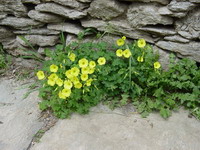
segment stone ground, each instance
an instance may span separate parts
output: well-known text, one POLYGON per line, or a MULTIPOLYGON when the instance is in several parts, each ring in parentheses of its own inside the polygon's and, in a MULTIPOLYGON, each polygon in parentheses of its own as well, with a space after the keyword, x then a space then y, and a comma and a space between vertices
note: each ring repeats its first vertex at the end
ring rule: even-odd
POLYGON ((32 142, 35 134, 44 126, 44 122, 40 122, 41 113, 38 109, 38 104, 37 92, 31 93, 27 99, 22 99, 23 95, 27 90, 22 88, 22 82, 15 81, 14 79, 0 78, 0 150, 200 150, 200 121, 198 121, 194 118, 188 118, 188 111, 182 110, 176 112, 167 120, 162 119, 158 114, 152 114, 147 118, 141 118, 134 110, 131 106, 129 106, 112 111, 105 106, 100 105, 92 109, 88 115, 81 116, 76 114, 72 115, 71 119, 60 120, 49 130, 44 134, 39 143, 32 142))

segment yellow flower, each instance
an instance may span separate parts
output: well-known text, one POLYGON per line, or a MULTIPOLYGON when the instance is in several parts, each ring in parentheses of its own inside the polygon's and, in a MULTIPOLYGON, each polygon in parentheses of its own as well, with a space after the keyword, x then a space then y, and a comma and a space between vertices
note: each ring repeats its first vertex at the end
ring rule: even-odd
POLYGON ((80 89, 82 87, 82 83, 79 82, 75 84, 74 87, 78 89, 80 89))
POLYGON ((81 69, 82 74, 89 74, 90 70, 90 68, 89 67, 85 67, 81 69))
POLYGON ((162 66, 161 65, 159 62, 155 62, 154 64, 154 68, 157 69, 158 69, 162 66))
POLYGON ((70 80, 66 80, 65 82, 64 80, 64 88, 67 89, 71 89, 73 85, 71 81, 70 80))
POLYGON ((64 99, 66 99, 66 97, 62 92, 61 90, 58 95, 59 95, 59 98, 64 99))
POLYGON ((58 70, 58 66, 57 66, 53 64, 50 66, 50 71, 53 72, 57 72, 58 70))
POLYGON ((123 56, 126 58, 128 58, 132 55, 130 50, 128 49, 127 49, 123 51, 123 56))
POLYGON ((86 81, 88 78, 88 74, 82 74, 81 76, 81 80, 84 81, 86 81))
POLYGON ((71 78, 73 77, 72 71, 71 70, 67 70, 65 73, 66 77, 70 79, 71 78))
POLYGON ((106 63, 106 59, 104 57, 100 57, 97 61, 99 65, 104 65, 106 63))
POLYGON ((126 36, 124 36, 121 38, 125 41, 126 40, 126 36))
POLYGON ((72 62, 75 61, 76 55, 74 53, 70 53, 70 55, 68 57, 72 62))
POLYGON ((71 70, 71 74, 74 76, 78 76, 80 71, 79 68, 75 67, 74 66, 71 70))
POLYGON ((88 60, 84 58, 83 58, 79 60, 79 67, 81 68, 89 66, 88 65, 88 60))
POLYGON ((91 68, 95 68, 96 64, 95 61, 90 61, 89 64, 90 69, 91 68))
POLYGON ((78 77, 75 77, 75 76, 69 80, 71 80, 71 83, 72 81, 74 85, 75 84, 79 82, 79 81, 78 77))
POLYGON ((65 97, 69 97, 71 94, 71 90, 69 89, 64 89, 63 88, 62 93, 65 97))
POLYGON ((49 78, 47 82, 48 85, 53 86, 54 86, 56 82, 53 78, 49 78))
POLYGON ((63 84, 63 80, 59 78, 56 80, 56 84, 61 87, 63 84))
POLYGON ((89 74, 93 74, 95 70, 95 68, 90 68, 89 73, 89 74))
POLYGON ((123 50, 122 49, 118 49, 116 52, 116 54, 118 57, 122 57, 123 53, 123 50))
POLYGON ((44 72, 42 71, 38 71, 37 74, 37 76, 39 80, 43 80, 45 77, 44 72))
POLYGON ((146 41, 143 39, 139 39, 137 42, 138 47, 140 48, 144 48, 146 45, 146 41))
POLYGON ((139 62, 143 62, 144 61, 143 56, 138 56, 137 61, 139 62))
POLYGON ((116 43, 117 43, 118 46, 123 46, 125 42, 124 41, 123 39, 118 39, 116 43))
POLYGON ((54 73, 52 74, 47 78, 50 79, 51 79, 55 81, 58 79, 58 76, 54 73))
POLYGON ((93 80, 94 79, 90 79, 86 81, 86 85, 89 86, 91 86, 91 84, 93 80))

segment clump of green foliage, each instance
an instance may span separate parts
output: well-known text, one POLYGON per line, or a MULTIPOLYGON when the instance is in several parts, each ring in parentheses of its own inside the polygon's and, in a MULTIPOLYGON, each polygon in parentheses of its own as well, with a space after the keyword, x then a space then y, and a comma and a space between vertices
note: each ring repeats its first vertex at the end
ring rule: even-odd
POLYGON ((39 104, 41 110, 52 109, 55 115, 60 118, 65 118, 69 117, 71 113, 76 112, 83 114, 88 113, 90 108, 103 101, 111 107, 122 106, 131 103, 136 107, 138 112, 144 117, 154 111, 158 111, 163 118, 167 118, 171 115, 171 111, 179 109, 182 106, 189 110, 196 118, 200 119, 200 71, 195 62, 192 60, 185 58, 175 63, 175 59, 172 53, 170 57, 169 71, 163 71, 161 65, 158 61, 159 55, 154 53, 152 48, 144 39, 140 39, 131 43, 126 43, 126 37, 122 37, 111 47, 104 42, 95 43, 91 42, 84 43, 74 42, 69 45, 57 45, 55 51, 46 50, 45 53, 50 59, 45 61, 42 69, 37 72, 38 79, 40 80, 41 86, 39 90, 39 96, 44 100, 39 104))
POLYGON ((5 54, 4 54, 2 45, 0 45, 0 69, 2 69, 6 68, 7 64, 6 66, 6 61, 5 54))

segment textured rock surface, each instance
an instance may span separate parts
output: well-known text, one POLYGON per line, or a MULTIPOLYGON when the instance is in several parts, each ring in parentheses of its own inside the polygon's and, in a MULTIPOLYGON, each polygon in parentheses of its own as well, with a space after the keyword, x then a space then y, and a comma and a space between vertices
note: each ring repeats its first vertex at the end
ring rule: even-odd
POLYGON ((86 4, 81 3, 75 0, 41 0, 44 2, 54 2, 60 4, 64 6, 69 6, 67 7, 75 8, 79 10, 81 10, 88 7, 88 5, 86 4))
POLYGON ((176 0, 172 0, 168 6, 168 8, 172 11, 178 12, 181 11, 188 11, 194 8, 195 4, 188 2, 182 1, 184 2, 180 1, 182 2, 177 2, 176 0))
POLYGON ((144 3, 151 2, 155 2, 166 5, 169 4, 170 0, 119 0, 122 1, 137 2, 146 2, 144 3))
POLYGON ((27 91, 26 89, 22 89, 22 83, 19 83, 19 81, 15 81, 11 79, 9 80, 1 77, 0 82, 0 123, 0 149, 3 150, 23 150, 27 149, 33 137, 40 128, 41 128, 42 124, 38 119, 40 114, 40 112, 38 108, 38 104, 39 100, 37 97, 38 92, 34 92, 30 94, 28 98, 24 99, 23 98, 23 93, 24 95, 27 91))
POLYGON ((22 35, 26 34, 31 35, 57 35, 61 32, 53 30, 52 30, 45 28, 38 28, 40 29, 35 29, 25 30, 21 31, 23 30, 15 30, 14 33, 17 34, 21 34, 19 35, 23 34, 22 35))
MULTIPOLYGON (((33 46, 37 45, 40 46, 54 46, 57 42, 59 38, 58 36, 52 36, 36 35, 26 35, 24 36, 32 45, 33 46)), ((22 40, 20 39, 22 38, 17 37, 17 41, 22 45, 24 46, 28 46, 27 43, 26 43, 22 40)))
POLYGON ((158 9, 158 13, 161 15, 171 16, 174 17, 181 18, 186 16, 187 14, 187 12, 174 12, 170 10, 166 7, 162 7, 158 9))
POLYGON ((40 4, 35 7, 36 10, 43 12, 48 12, 63 16, 64 17, 72 19, 79 19, 84 17, 85 15, 86 17, 86 13, 76 10, 72 9, 73 8, 69 8, 53 3, 43 3, 45 4, 40 4))
POLYGON ((6 41, 13 37, 14 37, 14 36, 13 32, 8 29, 4 27, 1 27, 0 25, 0 42, 6 41))
POLYGON ((21 0, 1 0, 0 3, 0 12, 5 12, 9 14, 16 15, 14 16, 20 17, 27 16, 27 11, 26 7, 22 4, 21 0))
POLYGON ((200 62, 200 51, 199 46, 200 48, 200 42, 192 42, 184 44, 184 43, 171 42, 167 41, 160 41, 156 43, 156 46, 165 50, 174 51, 172 52, 177 52, 179 57, 187 57, 192 59, 198 62, 200 62))
POLYGON ((138 29, 141 29, 139 30, 146 31, 151 33, 158 34, 164 36, 168 35, 172 35, 176 34, 175 30, 173 29, 161 27, 143 27, 138 29))
POLYGON ((32 28, 35 27, 40 27, 44 24, 42 23, 37 21, 31 20, 33 19, 23 18, 12 17, 9 17, 5 18, 1 20, 0 21, 0 25, 3 25, 10 26, 17 29, 25 29, 29 28, 29 30, 32 26, 32 28))
POLYGON ((50 23, 63 22, 64 20, 64 18, 57 15, 46 13, 39 12, 34 10, 32 10, 28 12, 28 15, 31 19, 46 23, 50 23))
POLYGON ((119 1, 113 0, 93 0, 88 11, 88 12, 91 16, 95 18, 99 18, 105 20, 109 20, 122 14, 123 13, 124 13, 126 6, 124 4, 117 2, 119 1))
POLYGON ((199 126, 200 122, 192 118, 188 118, 188 112, 183 110, 175 113, 167 120, 162 119, 158 114, 152 114, 146 119, 134 114, 134 109, 129 108, 119 109, 111 111, 106 107, 102 107, 98 106, 100 107, 93 108, 91 113, 85 116, 75 115, 72 116, 71 119, 65 120, 59 120, 55 126, 51 129, 42 137, 41 142, 36 144, 31 150, 62 150, 66 149, 73 150, 153 150, 199 150, 200 143, 199 142, 200 136, 199 134, 200 130, 199 126))
POLYGON ((163 38, 166 40, 171 41, 184 43, 188 43, 189 41, 189 40, 182 37, 178 35, 174 35, 172 36, 167 36, 163 38))
POLYGON ((197 8, 192 11, 188 13, 188 14, 185 18, 179 19, 177 22, 176 20, 175 26, 176 24, 176 29, 180 35, 185 37, 189 39, 194 39, 199 38, 200 34, 200 8, 197 8))
POLYGON ((40 2, 40 0, 21 0, 22 3, 26 3, 39 4, 40 2))
POLYGON ((82 20, 81 22, 83 27, 87 27, 85 28, 91 27, 96 28, 101 31, 105 31, 109 33, 116 34, 124 35, 133 39, 143 38, 147 40, 148 42, 153 43, 154 43, 154 41, 152 37, 147 33, 142 31, 139 31, 131 27, 126 20, 118 20, 106 22, 101 20, 95 19, 91 20, 82 20))
POLYGON ((83 29, 80 25, 72 23, 68 23, 64 22, 66 23, 52 24, 50 24, 46 27, 49 29, 51 29, 65 32, 78 35, 79 32, 83 31, 83 29))
POLYGON ((148 25, 162 24, 165 25, 173 24, 173 19, 167 16, 163 16, 158 13, 159 5, 157 5, 153 3, 146 3, 148 4, 142 3, 135 3, 131 5, 130 4, 127 14, 127 18, 130 23, 132 26, 133 27, 140 27, 148 25))

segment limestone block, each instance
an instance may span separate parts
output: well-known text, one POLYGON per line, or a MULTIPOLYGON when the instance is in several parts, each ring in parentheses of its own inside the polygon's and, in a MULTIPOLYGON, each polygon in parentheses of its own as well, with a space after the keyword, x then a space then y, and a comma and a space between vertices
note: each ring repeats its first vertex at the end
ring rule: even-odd
POLYGON ((36 10, 39 11, 44 12, 48 12, 62 16, 66 18, 73 19, 73 20, 82 18, 87 15, 86 14, 86 13, 70 8, 62 6, 58 4, 52 3, 43 3, 45 4, 40 4, 35 7, 36 10))
POLYGON ((173 24, 173 20, 172 18, 167 16, 163 16, 159 14, 158 10, 160 7, 161 6, 154 3, 134 3, 130 5, 127 14, 127 18, 132 27, 137 27, 135 28, 142 27, 148 25, 162 24, 165 25, 173 24))
POLYGON ((92 17, 101 19, 106 20, 111 20, 111 19, 120 15, 125 12, 126 6, 124 4, 119 2, 115 0, 94 0, 90 5, 90 7, 88 11, 88 12, 92 17))
POLYGON ((28 12, 28 15, 31 19, 46 23, 50 23, 63 22, 64 18, 60 16, 53 14, 39 12, 35 10, 32 10, 28 12))

